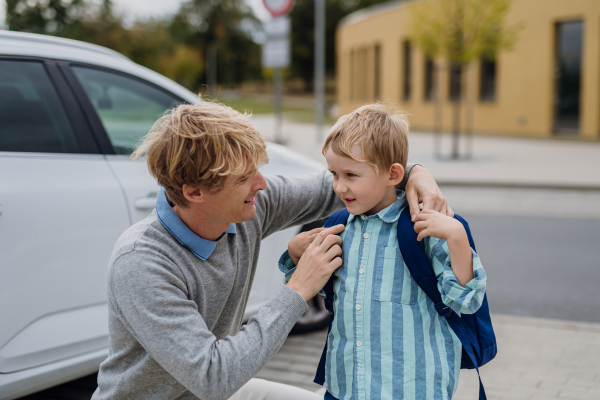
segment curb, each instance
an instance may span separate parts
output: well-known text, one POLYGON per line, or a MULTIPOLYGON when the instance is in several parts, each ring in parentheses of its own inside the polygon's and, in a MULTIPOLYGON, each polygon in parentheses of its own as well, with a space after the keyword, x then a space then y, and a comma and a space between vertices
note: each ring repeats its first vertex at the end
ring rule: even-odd
POLYGON ((551 183, 546 184, 544 183, 529 183, 525 182, 521 183, 511 182, 493 182, 485 181, 487 182, 467 181, 455 181, 440 179, 436 179, 437 185, 442 186, 471 187, 504 188, 527 189, 559 190, 582 191, 600 191, 600 185, 569 184, 551 183))
POLYGON ((537 328, 572 331, 582 331, 596 333, 600 334, 600 323, 587 322, 570 320, 553 319, 502 314, 496 314, 492 313, 491 315, 493 324, 494 323, 505 325, 526 326, 537 328))

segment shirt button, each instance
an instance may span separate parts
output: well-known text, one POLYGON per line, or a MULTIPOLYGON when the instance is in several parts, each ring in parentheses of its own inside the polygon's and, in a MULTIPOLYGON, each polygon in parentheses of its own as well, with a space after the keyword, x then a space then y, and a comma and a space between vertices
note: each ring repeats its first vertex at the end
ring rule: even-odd
POLYGON ((364 274, 365 270, 362 268, 359 269, 359 274, 364 274))
POLYGON ((356 305, 356 310, 361 310, 362 306, 361 308, 361 305, 356 305))
POLYGON ((361 215, 362 220, 365 220, 367 218, 363 215, 361 215))
POLYGON ((362 346, 362 342, 361 341, 357 341, 356 344, 359 348, 360 347, 362 346))
POLYGON ((364 233, 363 237, 366 239, 370 238, 369 237, 369 234, 368 233, 364 233))

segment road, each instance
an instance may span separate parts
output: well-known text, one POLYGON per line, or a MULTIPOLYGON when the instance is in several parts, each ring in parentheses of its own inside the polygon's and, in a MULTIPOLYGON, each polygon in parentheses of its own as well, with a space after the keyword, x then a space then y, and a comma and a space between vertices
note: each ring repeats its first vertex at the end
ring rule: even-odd
POLYGON ((491 311, 495 313, 600 323, 600 250, 600 191, 458 187, 442 186, 442 190, 454 210, 466 218, 472 229, 476 245, 488 277, 487 293, 491 311))
POLYGON ((533 217, 494 216, 468 215, 464 217, 469 221, 480 257, 488 276, 487 294, 491 312, 505 314, 593 322, 600 323, 600 251, 600 221, 533 217))

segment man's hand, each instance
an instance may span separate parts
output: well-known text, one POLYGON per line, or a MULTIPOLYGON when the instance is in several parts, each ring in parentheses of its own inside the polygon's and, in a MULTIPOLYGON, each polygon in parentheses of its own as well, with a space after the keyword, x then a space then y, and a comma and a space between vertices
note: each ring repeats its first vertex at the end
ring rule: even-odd
POLYGON ((342 265, 342 247, 341 249, 342 239, 337 234, 344 230, 344 225, 336 225, 336 226, 322 230, 317 234, 300 259, 296 269, 287 285, 298 293, 307 301, 313 297, 323 288, 334 271, 342 265))
POLYGON ((411 219, 414 223, 416 217, 421 210, 419 204, 423 202, 423 210, 434 210, 451 217, 455 215, 447 203, 432 175, 424 168, 416 164, 410 171, 408 181, 406 185, 406 196, 410 207, 411 219))
POLYGON ((317 234, 326 229, 327 228, 316 228, 306 232, 302 232, 297 235, 289 242, 288 247, 288 252, 290 257, 293 262, 297 265, 300 259, 308 247, 314 240, 316 238, 317 234))

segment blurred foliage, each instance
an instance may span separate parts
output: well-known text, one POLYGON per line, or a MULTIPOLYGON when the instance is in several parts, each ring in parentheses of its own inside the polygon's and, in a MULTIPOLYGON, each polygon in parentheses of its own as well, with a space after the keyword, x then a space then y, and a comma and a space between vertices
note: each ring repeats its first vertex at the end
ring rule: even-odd
MULTIPOLYGON (((264 79, 268 74, 263 75, 261 64, 261 46, 253 40, 253 35, 262 30, 261 24, 245 0, 190 0, 182 4, 178 12, 169 18, 140 20, 128 24, 119 16, 114 13, 112 0, 103 0, 100 4, 92 0, 6 0, 6 24, 10 30, 47 34, 89 42, 116 50, 138 63, 169 77, 193 91, 199 90, 206 81, 206 53, 210 46, 216 46, 218 79, 219 85, 231 86, 247 81, 264 79)), ((292 26, 292 65, 289 70, 289 77, 303 79, 305 91, 312 91, 314 68, 314 0, 297 0, 290 15, 292 26)), ((326 0, 326 69, 329 76, 335 74, 335 32, 339 21, 351 12, 390 0, 326 0)))
POLYGON ((218 70, 223 72, 219 77, 220 84, 234 84, 250 79, 261 78, 260 46, 252 40, 250 33, 257 21, 251 10, 242 0, 193 0, 183 4, 176 15, 163 20, 151 19, 134 22, 129 26, 113 12, 112 1, 104 0, 100 6, 87 0, 6 0, 6 23, 10 30, 46 34, 89 42, 116 50, 136 62, 160 73, 195 91, 205 82, 204 57, 208 43, 216 43, 218 51, 218 70))
MULTIPOLYGON (((219 83, 229 85, 261 78, 261 47, 252 40, 252 32, 261 29, 261 24, 244 0, 192 0, 183 4, 177 14, 173 17, 170 27, 172 33, 177 40, 201 50, 202 54, 206 55, 207 48, 212 45, 216 46, 218 79, 219 83)), ((205 83, 205 77, 201 77, 205 83)))
POLYGON ((432 1, 422 0, 411 9, 411 39, 431 58, 441 57, 451 64, 466 64, 479 58, 484 58, 493 60, 498 52, 509 49, 513 46, 516 40, 520 25, 506 26, 505 18, 513 0, 440 0, 432 1))

